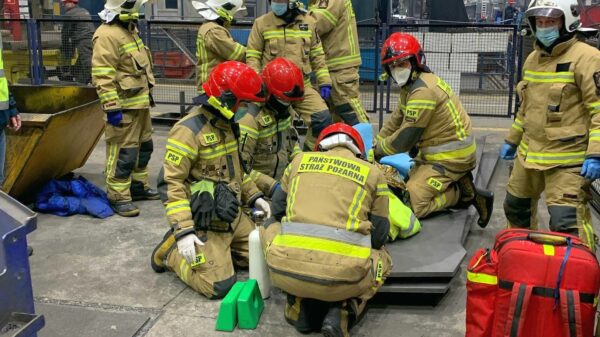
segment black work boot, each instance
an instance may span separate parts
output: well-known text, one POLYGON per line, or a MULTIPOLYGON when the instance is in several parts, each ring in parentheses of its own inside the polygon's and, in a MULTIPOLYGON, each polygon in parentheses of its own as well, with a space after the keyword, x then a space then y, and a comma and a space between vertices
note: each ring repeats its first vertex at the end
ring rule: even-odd
POLYGON ((157 273, 162 273, 166 271, 165 261, 169 254, 175 246, 176 242, 174 235, 172 230, 169 230, 163 237, 162 241, 155 247, 151 256, 151 266, 153 270, 157 273))
POLYGON ((477 188, 475 197, 473 200, 473 204, 479 214, 478 224, 481 228, 485 228, 490 221, 493 208, 494 196, 493 192, 477 188))
POLYGON ((342 302, 336 302, 330 304, 329 310, 323 322, 321 329, 321 333, 326 337, 349 337, 349 315, 347 309, 342 308, 342 302))
POLYGON ((148 200, 158 200, 160 197, 158 191, 154 189, 150 188, 146 188, 143 183, 136 181, 132 181, 130 189, 131 196, 133 201, 148 200))
POLYGON ((297 331, 303 334, 320 331, 323 318, 328 307, 326 303, 322 302, 324 309, 321 310, 322 314, 320 320, 316 316, 314 310, 317 310, 316 305, 319 301, 311 299, 299 298, 291 294, 287 294, 287 300, 284 312, 284 316, 286 320, 290 325, 294 326, 297 331))
POLYGON ((119 201, 117 202, 110 202, 110 205, 114 212, 124 217, 133 217, 138 216, 140 212, 138 207, 134 205, 131 201, 119 201))

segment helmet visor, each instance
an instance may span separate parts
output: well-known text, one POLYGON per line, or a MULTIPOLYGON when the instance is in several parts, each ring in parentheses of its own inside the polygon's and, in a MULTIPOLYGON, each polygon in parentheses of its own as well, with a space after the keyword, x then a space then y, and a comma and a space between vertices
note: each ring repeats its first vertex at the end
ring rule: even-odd
POLYGON ((561 9, 555 8, 533 8, 526 11, 526 16, 529 17, 541 17, 558 18, 564 15, 563 11, 561 9))

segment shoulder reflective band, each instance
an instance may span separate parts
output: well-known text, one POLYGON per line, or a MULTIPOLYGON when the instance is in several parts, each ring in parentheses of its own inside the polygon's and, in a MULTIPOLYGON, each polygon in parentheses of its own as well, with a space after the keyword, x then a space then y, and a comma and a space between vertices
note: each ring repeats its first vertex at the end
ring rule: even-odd
POLYGON ((443 79, 439 78, 437 80, 437 86, 446 93, 449 97, 452 96, 453 96, 453 92, 451 88, 443 79))
POLYGON ((326 156, 322 154, 305 154, 302 158, 298 171, 300 173, 323 173, 335 175, 351 180, 361 185, 366 183, 370 168, 356 161, 338 157, 326 156))
POLYGON ((575 74, 572 72, 540 72, 525 70, 523 80, 536 83, 575 83, 575 74))
POLYGON ((468 281, 475 283, 478 283, 492 285, 497 285, 498 283, 497 276, 488 274, 479 273, 467 272, 467 277, 468 281))

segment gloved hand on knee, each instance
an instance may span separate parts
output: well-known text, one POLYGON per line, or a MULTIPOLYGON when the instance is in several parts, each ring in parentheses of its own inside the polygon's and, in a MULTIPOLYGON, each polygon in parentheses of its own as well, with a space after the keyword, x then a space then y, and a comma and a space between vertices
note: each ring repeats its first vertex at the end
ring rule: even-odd
POLYGON ((205 244, 193 233, 191 233, 180 237, 177 241, 177 248, 180 255, 185 258, 186 262, 191 265, 195 260, 196 256, 196 252, 195 243, 201 246, 205 244))
POLYGON ((241 205, 237 198, 235 193, 224 183, 218 183, 215 187, 215 210, 218 217, 222 220, 228 223, 232 223, 236 219, 241 205))
POLYGON ((516 146, 511 144, 505 143, 504 143, 500 151, 500 158, 506 160, 511 160, 515 159, 516 155, 516 146))
POLYGON ((202 192, 194 194, 191 199, 190 205, 193 216, 194 223, 197 230, 204 231, 208 230, 215 212, 215 201, 210 192, 206 191, 202 191, 202 192))
POLYGON ((600 178, 600 158, 589 158, 584 161, 582 169, 580 174, 587 179, 592 181, 600 178))

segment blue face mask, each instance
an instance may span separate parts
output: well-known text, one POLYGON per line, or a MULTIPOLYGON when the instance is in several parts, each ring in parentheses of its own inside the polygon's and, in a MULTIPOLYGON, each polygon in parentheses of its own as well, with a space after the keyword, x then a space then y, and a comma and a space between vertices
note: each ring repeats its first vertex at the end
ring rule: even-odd
POLYGON ((559 37, 559 32, 558 27, 554 26, 554 27, 541 28, 537 28, 536 31, 536 37, 544 46, 548 47, 552 45, 559 37))
POLYGON ((271 4, 271 8, 273 12, 276 16, 284 16, 288 9, 288 4, 286 3, 278 3, 272 2, 271 4))

